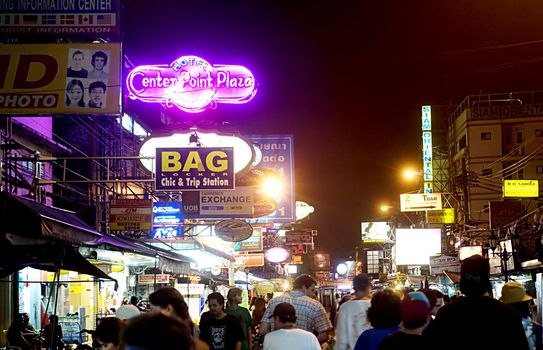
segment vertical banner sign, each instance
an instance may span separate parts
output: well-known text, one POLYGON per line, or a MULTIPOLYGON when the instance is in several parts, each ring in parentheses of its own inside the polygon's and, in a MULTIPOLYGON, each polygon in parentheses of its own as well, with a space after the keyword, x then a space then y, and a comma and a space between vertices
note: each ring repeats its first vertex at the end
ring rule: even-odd
POLYGON ((433 163, 432 144, 431 109, 431 106, 422 106, 422 140, 423 162, 424 184, 424 193, 433 193, 433 168, 432 161, 433 163))
POLYGON ((189 191, 212 190, 223 190, 234 189, 234 156, 232 147, 226 147, 222 148, 156 148, 156 189, 166 191, 189 191))
POLYGON ((252 221, 257 222, 288 223, 296 221, 295 213, 294 176, 293 135, 254 135, 246 137, 255 145, 256 154, 255 169, 270 169, 275 170, 280 180, 282 188, 279 195, 276 199, 277 206, 275 212, 271 214, 252 221))
POLYGON ((102 43, 104 44, 9 44, 0 46, 0 114, 21 115, 52 114, 69 114, 120 115, 121 44, 102 43))

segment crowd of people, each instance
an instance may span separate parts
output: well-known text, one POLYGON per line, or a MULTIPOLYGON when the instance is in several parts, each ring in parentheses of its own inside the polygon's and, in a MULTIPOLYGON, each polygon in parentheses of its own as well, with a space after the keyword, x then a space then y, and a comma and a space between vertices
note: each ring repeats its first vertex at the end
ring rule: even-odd
MULTIPOLYGON (((332 347, 336 350, 452 349, 533 350, 538 349, 533 331, 529 305, 532 299, 521 284, 515 281, 505 283, 500 300, 490 297, 489 260, 477 255, 464 260, 461 269, 460 289, 463 295, 450 300, 438 290, 428 289, 401 292, 387 288, 372 292, 372 279, 363 274, 353 277, 353 294, 341 301, 335 320, 328 317, 322 304, 316 300, 316 281, 310 275, 301 275, 293 282, 293 291, 273 298, 254 297, 248 310, 242 306, 242 289, 230 288, 226 300, 221 293, 210 293, 207 298, 208 311, 203 313, 198 326, 193 323, 186 301, 179 291, 172 287, 160 288, 149 296, 150 309, 144 312, 137 305, 137 298, 119 308, 116 317, 102 318, 93 334, 93 347, 81 346, 80 350, 96 348, 103 350, 159 350, 180 349, 203 350, 284 350, 288 349, 315 350, 332 347)), ((9 344, 19 346, 22 350, 47 349, 62 350, 62 330, 55 315, 50 316, 49 323, 39 337, 28 336, 40 334, 31 328, 24 314, 19 314, 7 333, 9 344)))

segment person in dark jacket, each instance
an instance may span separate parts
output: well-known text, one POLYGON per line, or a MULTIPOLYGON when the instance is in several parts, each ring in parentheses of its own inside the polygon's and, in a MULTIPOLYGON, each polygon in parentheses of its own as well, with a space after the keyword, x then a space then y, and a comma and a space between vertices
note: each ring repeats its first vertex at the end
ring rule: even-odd
POLYGON ((452 303, 444 306, 438 312, 428 336, 433 348, 447 350, 457 349, 470 350, 492 349, 497 350, 505 349, 528 350, 528 344, 520 316, 515 310, 497 300, 489 298, 490 282, 490 269, 488 260, 479 255, 474 255, 464 260, 461 267, 460 291, 465 295, 452 303))

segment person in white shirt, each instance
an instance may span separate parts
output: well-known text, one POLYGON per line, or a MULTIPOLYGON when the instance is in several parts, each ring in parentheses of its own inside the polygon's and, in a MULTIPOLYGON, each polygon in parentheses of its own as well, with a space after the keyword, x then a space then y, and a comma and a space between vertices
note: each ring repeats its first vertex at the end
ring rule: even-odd
POLYGON ((264 350, 279 350, 292 349, 294 348, 298 350, 321 350, 320 344, 316 336, 310 332, 302 329, 296 328, 296 312, 294 307, 288 303, 281 303, 276 306, 272 315, 275 329, 273 332, 267 334, 264 339, 264 350))
POLYGON ((354 350, 358 337, 365 331, 372 328, 367 317, 367 311, 371 305, 370 291, 371 289, 371 278, 365 274, 361 274, 353 277, 354 298, 342 304, 338 312, 336 327, 336 350, 354 350))

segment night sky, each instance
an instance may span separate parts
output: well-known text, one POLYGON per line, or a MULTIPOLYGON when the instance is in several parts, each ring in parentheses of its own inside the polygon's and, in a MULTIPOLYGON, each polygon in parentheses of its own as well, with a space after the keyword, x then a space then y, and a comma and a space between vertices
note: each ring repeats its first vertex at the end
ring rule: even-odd
MULTIPOLYGON (((360 236, 360 221, 379 218, 378 205, 384 201, 399 204, 399 193, 416 189, 416 185, 401 183, 399 172, 406 164, 421 168, 420 105, 427 104, 444 107, 458 104, 468 94, 542 90, 543 46, 543 3, 539 1, 512 0, 349 1, 272 1, 264 0, 242 1, 198 1, 126 0, 122 19, 124 53, 133 64, 168 64, 181 55, 198 55, 212 64, 241 64, 252 71, 259 86, 255 100, 243 105, 219 105, 217 109, 194 115, 170 110, 178 122, 198 125, 227 122, 243 134, 293 134, 295 142, 296 196, 317 209, 303 225, 308 228, 318 229, 317 248, 337 258, 351 255, 360 236)), ((161 133, 158 108, 131 104, 133 108, 155 132, 161 133)))

